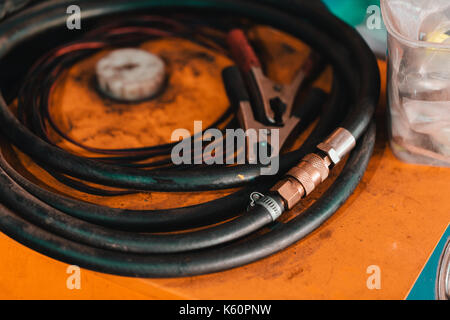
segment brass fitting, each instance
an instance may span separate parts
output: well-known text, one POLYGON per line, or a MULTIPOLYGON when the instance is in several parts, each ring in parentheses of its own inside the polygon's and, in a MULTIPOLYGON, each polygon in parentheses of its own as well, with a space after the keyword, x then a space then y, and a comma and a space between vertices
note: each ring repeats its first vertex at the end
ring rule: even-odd
POLYGON ((356 144, 356 140, 350 132, 344 128, 338 128, 323 142, 318 145, 317 148, 322 151, 326 153, 334 165, 338 164, 346 154, 354 148, 356 144))
POLYGON ((279 195, 283 199, 286 209, 292 209, 303 197, 307 196, 321 183, 328 177, 330 167, 335 165, 341 161, 343 157, 353 149, 356 144, 356 140, 350 132, 344 128, 338 128, 323 142, 317 146, 318 154, 309 154, 302 159, 299 164, 294 167, 287 173, 286 177, 275 185, 271 190, 279 195))
POLYGON ((272 191, 278 194, 284 201, 285 207, 288 209, 292 209, 303 197, 308 195, 321 183, 328 177, 329 171, 329 161, 326 156, 325 158, 315 154, 309 154, 303 158, 301 162, 290 170, 285 178, 273 187, 272 191))
POLYGON ((271 190, 279 195, 283 200, 286 209, 290 209, 302 199, 305 194, 305 191, 302 185, 296 180, 293 178, 287 177, 277 183, 271 190))

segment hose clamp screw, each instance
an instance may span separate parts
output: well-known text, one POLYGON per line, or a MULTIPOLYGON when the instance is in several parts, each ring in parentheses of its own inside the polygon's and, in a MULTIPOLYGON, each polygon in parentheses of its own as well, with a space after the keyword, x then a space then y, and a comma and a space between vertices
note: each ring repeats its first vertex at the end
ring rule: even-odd
POLYGON ((259 205, 265 208, 271 216, 273 221, 274 221, 280 217, 284 210, 283 209, 273 198, 269 196, 265 196, 262 194, 258 192, 253 192, 250 196, 250 202, 249 209, 257 205, 259 205))
POLYGON ((250 202, 249 206, 250 208, 255 206, 257 201, 262 198, 264 197, 264 195, 258 192, 254 192, 250 194, 250 202))

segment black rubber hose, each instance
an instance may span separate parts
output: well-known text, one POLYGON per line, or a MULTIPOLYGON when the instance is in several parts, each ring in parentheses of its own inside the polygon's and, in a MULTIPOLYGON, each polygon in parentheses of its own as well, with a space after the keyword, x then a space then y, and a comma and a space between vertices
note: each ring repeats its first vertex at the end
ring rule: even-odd
MULTIPOLYGON (((0 120, 3 124, 2 130, 9 140, 38 162, 45 163, 56 170, 81 179, 110 186, 142 190, 176 191, 197 190, 208 190, 241 186, 256 179, 261 170, 256 166, 237 166, 220 168, 209 171, 208 175, 204 175, 201 169, 193 169, 188 172, 168 171, 148 172, 109 165, 78 157, 38 139, 15 118, 2 99, 0 99, 0 120)), ((372 53, 360 38, 358 42, 351 46, 354 51, 351 60, 348 52, 337 41, 297 18, 278 10, 248 2, 225 1, 221 0, 185 1, 181 4, 177 1, 135 1, 124 4, 113 0, 104 8, 106 13, 125 8, 134 9, 141 7, 170 7, 172 3, 182 7, 207 8, 237 14, 243 14, 289 32, 306 41, 316 50, 323 53, 330 61, 337 72, 348 85, 349 94, 358 94, 356 83, 361 83, 359 97, 348 117, 348 128, 357 139, 361 133, 360 122, 366 127, 376 102, 372 92, 376 91, 378 77, 367 79, 365 78, 374 74, 377 69, 372 53), (355 63, 365 71, 360 74, 359 81, 355 82, 355 63), (330 45, 334 50, 329 50, 330 45)), ((7 23, 0 27, 0 33, 6 33, 11 46, 23 40, 16 34, 7 29, 7 23)), ((83 13, 87 16, 99 14, 94 1, 90 1, 83 6, 83 13)), ((51 11, 45 14, 46 20, 44 26, 50 27, 59 16, 60 12, 55 16, 51 11)), ((20 34, 26 35, 27 31, 32 34, 41 29, 33 24, 33 30, 24 30, 20 34)), ((324 10, 318 10, 316 6, 311 6, 311 12, 317 12, 320 19, 324 10)), ((350 41, 356 37, 354 31, 350 38, 350 41)), ((282 171, 286 163, 281 159, 282 171)), ((0 57, 5 54, 5 50, 0 50, 0 57)), ((342 25, 338 24, 340 29, 347 29, 342 25)), ((302 6, 309 7, 303 2, 299 2, 302 6)), ((26 23, 23 28, 30 29, 26 23)))
MULTIPOLYGON (((328 11, 324 10, 319 10, 313 5, 311 6, 305 5, 304 1, 296 1, 260 0, 259 3, 275 6, 286 11, 291 11, 309 21, 311 25, 304 21, 302 31, 311 29, 312 25, 317 26, 323 26, 327 33, 328 39, 337 39, 344 44, 346 48, 351 48, 351 52, 346 50, 346 54, 352 57, 351 63, 353 68, 359 70, 365 70, 349 81, 357 81, 360 87, 357 96, 356 102, 352 104, 352 109, 341 126, 350 131, 355 138, 359 138, 367 128, 370 122, 379 98, 380 90, 380 74, 376 62, 376 58, 365 41, 361 41, 361 37, 350 27, 344 21, 337 19, 330 19, 330 15, 328 11)), ((304 40, 309 44, 314 47, 314 42, 323 40, 319 34, 315 39, 313 31, 305 33, 304 40)), ((330 40, 328 50, 342 50, 339 46, 335 48, 330 40)), ((326 54, 326 49, 320 45, 322 50, 318 51, 326 54)), ((345 55, 345 51, 337 53, 345 55)))
MULTIPOLYGON (((74 217, 106 227, 127 231, 156 232, 163 232, 190 229, 217 223, 234 217, 248 203, 249 195, 256 187, 251 186, 233 193, 231 195, 202 204, 186 207, 162 210, 139 210, 117 209, 89 203, 56 193, 43 188, 28 180, 14 169, 5 159, 2 150, 0 150, 0 167, 23 188, 44 202, 74 217)), ((322 116, 308 139, 297 152, 301 157, 313 151, 315 146, 326 134, 331 126, 335 125, 334 120, 339 116, 340 104, 344 104, 343 92, 340 88, 339 82, 335 81, 329 101, 323 109, 324 116, 322 116)), ((274 184, 270 180, 266 182, 261 181, 258 185, 258 190, 264 192, 274 184)), ((3 143, 1 148, 6 149, 7 145, 3 143)))
MULTIPOLYGON (((340 175, 326 193, 301 215, 262 234, 253 232, 271 222, 269 212, 258 204, 247 213, 239 214, 246 207, 249 191, 266 191, 278 177, 259 178, 259 166, 238 166, 226 168, 201 169, 149 172, 128 169, 74 156, 49 144, 36 136, 20 123, 9 110, 4 101, 0 98, 0 120, 3 135, 12 143, 37 161, 63 174, 106 185, 140 190, 181 191, 226 188, 247 184, 247 188, 221 199, 191 207, 156 211, 155 216, 149 211, 136 212, 136 217, 126 215, 131 211, 111 209, 58 195, 39 187, 20 175, 1 157, 0 189, 3 203, 0 207, 0 229, 9 236, 38 251, 60 260, 98 271, 135 277, 179 277, 214 272, 239 266, 268 256, 296 242, 318 227, 336 211, 355 189, 365 170, 374 146, 375 134, 374 125, 366 131, 378 98, 379 85, 376 60, 357 33, 321 8, 306 1, 227 1, 223 0, 167 1, 81 1, 85 19, 114 13, 155 8, 194 9, 201 11, 217 11, 247 16, 260 22, 274 26, 302 39, 323 55, 333 66, 335 73, 333 92, 317 127, 301 148, 281 157, 280 175, 291 167, 305 154, 313 150, 317 142, 339 125, 340 115, 347 114, 344 126, 359 140, 340 175), (185 230, 190 226, 205 226, 231 219, 233 220, 201 230, 178 234, 150 235, 135 234, 116 230, 129 230, 158 231, 185 230), (160 239, 160 246, 147 246, 149 239, 160 239), (186 244, 178 239, 190 239, 186 244)), ((0 59, 18 44, 33 36, 65 23, 65 5, 72 1, 50 1, 17 15, 0 26, 0 33, 8 39, 4 46, 0 46, 0 59), (40 23, 30 24, 30 16, 40 23)))
POLYGON ((29 3, 32 0, 3 0, 0 4, 0 20, 9 15, 19 10, 29 3))
POLYGON ((245 242, 245 246, 241 243, 232 244, 219 249, 213 248, 196 252, 145 256, 109 251, 80 244, 53 234, 32 224, 4 206, 0 204, 0 226, 3 232, 25 245, 33 249, 56 259, 97 271, 127 276, 142 277, 182 277, 221 271, 246 264, 268 256, 291 245, 317 228, 324 222, 340 207, 356 188, 366 168, 373 149, 375 138, 375 127, 373 124, 359 145, 351 155, 342 173, 338 178, 332 188, 325 193, 316 203, 299 216, 289 223, 281 226, 271 232, 245 242))
POLYGON ((146 254, 151 253, 169 253, 196 250, 214 246, 235 240, 250 234, 273 222, 272 217, 263 207, 259 206, 249 214, 244 214, 235 219, 210 228, 194 231, 175 234, 148 234, 123 232, 106 228, 75 218, 63 213, 39 200, 23 189, 4 172, 0 171, 0 187, 3 191, 0 195, 1 202, 17 212, 24 218, 36 225, 65 238, 87 244, 94 247, 120 251, 146 254))

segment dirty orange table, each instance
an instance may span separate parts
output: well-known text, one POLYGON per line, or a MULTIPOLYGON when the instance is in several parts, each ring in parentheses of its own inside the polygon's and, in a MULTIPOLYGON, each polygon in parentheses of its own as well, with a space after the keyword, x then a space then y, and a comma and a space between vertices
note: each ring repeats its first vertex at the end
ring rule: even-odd
MULTIPOLYGON (((366 173, 356 191, 338 212, 320 228, 303 240, 279 253, 250 265, 215 274, 177 279, 134 279, 108 275, 81 269, 81 289, 68 290, 66 283, 69 276, 67 272, 68 265, 54 260, 33 251, 0 233, 0 298, 5 299, 228 299, 404 299, 450 221, 450 169, 404 164, 394 157, 388 146, 382 104, 377 114, 378 121, 377 144, 366 173), (370 266, 378 266, 380 271, 380 289, 369 289, 366 282, 371 275, 367 271, 370 266)), ((380 62, 381 72, 385 74, 385 64, 380 62)))

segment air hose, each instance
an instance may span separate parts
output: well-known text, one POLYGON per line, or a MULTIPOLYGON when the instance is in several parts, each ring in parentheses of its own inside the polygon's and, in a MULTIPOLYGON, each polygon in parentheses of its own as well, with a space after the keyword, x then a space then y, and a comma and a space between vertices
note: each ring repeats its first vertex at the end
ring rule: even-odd
MULTIPOLYGON (((91 21, 112 15, 140 12, 193 12, 206 15, 210 13, 243 17, 281 30, 305 42, 332 66, 334 73, 332 90, 322 109, 322 113, 311 134, 300 148, 280 156, 280 175, 260 176, 261 165, 177 168, 159 167, 150 170, 121 164, 130 154, 111 150, 107 153, 118 161, 81 157, 57 147, 45 136, 40 113, 46 110, 39 84, 42 79, 50 81, 51 72, 43 78, 23 77, 17 81, 27 83, 18 91, 19 118, 12 112, 8 105, 14 97, 9 92, 7 101, 0 96, 1 151, 0 162, 0 230, 17 241, 39 252, 64 262, 100 272, 137 277, 182 277, 216 272, 248 264, 284 249, 305 237, 332 216, 353 192, 367 167, 375 142, 375 126, 371 121, 379 95, 379 73, 374 55, 356 32, 313 1, 279 0, 240 1, 232 0, 108 0, 76 1, 82 9, 82 21, 91 21), (7 154, 12 145, 27 155, 48 172, 68 181, 82 181, 139 192, 198 191, 241 188, 228 196, 193 206, 161 210, 135 210, 111 208, 79 200, 46 189, 19 173, 8 161, 7 154), (349 154, 343 168, 331 186, 313 205, 286 223, 275 221, 287 210, 291 209, 327 178, 328 173, 349 154)), ((66 8, 74 2, 57 0, 35 5, 11 17, 0 24, 0 64, 18 47, 57 28, 65 28, 66 8)), ((91 53, 93 43, 105 43, 91 37, 89 46, 80 51, 78 56, 61 56, 58 64, 37 63, 42 71, 58 71, 58 67, 91 53)), ((133 157, 168 150, 170 145, 134 150, 133 157)))

